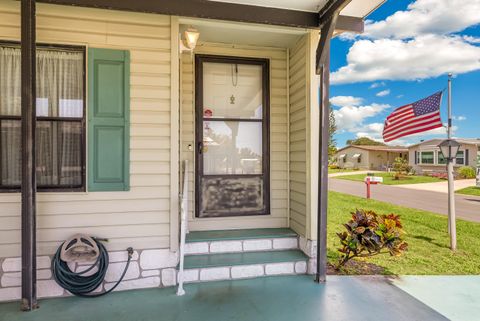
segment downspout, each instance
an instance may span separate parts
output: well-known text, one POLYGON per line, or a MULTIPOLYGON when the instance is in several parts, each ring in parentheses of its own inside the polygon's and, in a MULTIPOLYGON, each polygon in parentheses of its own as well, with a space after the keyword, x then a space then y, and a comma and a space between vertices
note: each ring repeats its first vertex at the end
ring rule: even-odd
POLYGON ((36 106, 36 15, 35 0, 21 0, 21 114, 22 168, 21 201, 21 245, 22 271, 21 275, 22 281, 22 310, 29 311, 37 308, 36 281, 36 183, 35 150, 36 106))

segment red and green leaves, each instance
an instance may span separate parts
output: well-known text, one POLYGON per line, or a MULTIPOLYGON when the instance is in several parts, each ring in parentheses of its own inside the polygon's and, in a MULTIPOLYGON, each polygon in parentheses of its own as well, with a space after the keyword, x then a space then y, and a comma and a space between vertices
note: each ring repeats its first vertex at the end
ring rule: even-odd
POLYGON ((408 249, 408 245, 403 239, 405 232, 402 226, 399 215, 392 214, 384 215, 379 215, 372 211, 366 211, 358 208, 352 215, 351 220, 344 224, 346 231, 337 234, 340 240, 342 247, 338 249, 341 255, 337 270, 351 259, 355 257, 367 257, 376 255, 382 253, 388 253, 393 256, 399 256, 408 249))

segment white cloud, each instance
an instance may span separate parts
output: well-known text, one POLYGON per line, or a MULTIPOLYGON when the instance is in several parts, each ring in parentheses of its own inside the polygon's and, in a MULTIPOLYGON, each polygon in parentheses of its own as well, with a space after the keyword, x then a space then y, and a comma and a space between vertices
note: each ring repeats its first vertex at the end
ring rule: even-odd
POLYGON ((453 116, 452 118, 455 120, 459 121, 463 121, 467 119, 466 116, 460 115, 462 116, 453 116))
POLYGON ((364 106, 344 106, 337 110, 334 110, 334 114, 337 127, 339 131, 346 132, 358 132, 364 125, 365 120, 369 118, 373 117, 381 113, 387 109, 391 106, 387 104, 377 104, 373 104, 364 106))
POLYGON ((405 96, 402 94, 398 95, 395 97, 399 99, 405 96))
POLYGON ((376 82, 372 84, 369 87, 369 89, 374 89, 379 87, 383 87, 387 85, 386 84, 385 82, 376 82))
POLYGON ((409 5, 405 11, 398 11, 384 20, 376 22, 367 21, 364 35, 373 38, 391 38, 402 39, 414 37, 425 34, 448 34, 461 31, 470 26, 475 25, 480 23, 480 0, 417 0, 409 5))
POLYGON ((330 98, 330 103, 335 106, 341 107, 346 106, 356 106, 360 105, 363 101, 363 98, 359 97, 349 96, 335 96, 330 98))
POLYGON ((381 91, 376 94, 377 97, 381 97, 388 96, 390 94, 390 90, 388 89, 381 91))
POLYGON ((478 44, 480 43, 480 39, 479 37, 475 37, 466 35, 465 34, 462 38, 467 42, 474 44, 478 44))
POLYGON ((408 5, 406 10, 396 12, 382 21, 367 21, 364 34, 356 36, 347 56, 347 65, 342 67, 332 74, 332 83, 336 84, 385 80, 418 80, 436 77, 450 72, 457 74, 480 70, 480 38, 473 36, 455 34, 470 27, 480 24, 480 0, 417 0, 408 5))
POLYGON ((365 81, 392 80, 416 80, 436 77, 449 72, 456 74, 468 72, 480 69, 480 47, 468 43, 458 36, 423 35, 410 40, 386 39, 371 40, 365 39, 357 41, 351 47, 347 56, 347 65, 332 73, 331 80, 333 84, 353 83, 365 81))

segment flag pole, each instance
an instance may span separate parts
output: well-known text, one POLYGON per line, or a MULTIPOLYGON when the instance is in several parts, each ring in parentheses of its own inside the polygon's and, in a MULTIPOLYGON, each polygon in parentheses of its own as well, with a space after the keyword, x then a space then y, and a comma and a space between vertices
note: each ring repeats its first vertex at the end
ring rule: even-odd
MULTIPOLYGON (((451 250, 455 251, 457 246, 456 237, 455 202, 454 196, 454 192, 453 161, 454 156, 451 155, 451 148, 447 162, 448 188, 448 229, 450 236, 450 246, 451 250)), ((448 140, 450 140, 452 135, 452 98, 451 94, 452 84, 452 73, 448 73, 448 113, 447 136, 448 140)))

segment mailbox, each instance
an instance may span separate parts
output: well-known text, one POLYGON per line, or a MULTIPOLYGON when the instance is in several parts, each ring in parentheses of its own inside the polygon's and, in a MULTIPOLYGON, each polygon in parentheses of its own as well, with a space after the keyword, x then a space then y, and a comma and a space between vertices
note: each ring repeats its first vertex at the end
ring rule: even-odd
POLYGON ((369 176, 365 177, 365 182, 370 181, 372 183, 383 183, 383 177, 373 176, 369 176))

